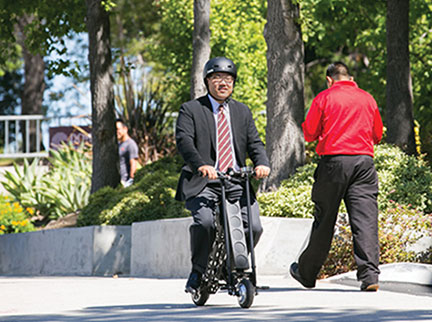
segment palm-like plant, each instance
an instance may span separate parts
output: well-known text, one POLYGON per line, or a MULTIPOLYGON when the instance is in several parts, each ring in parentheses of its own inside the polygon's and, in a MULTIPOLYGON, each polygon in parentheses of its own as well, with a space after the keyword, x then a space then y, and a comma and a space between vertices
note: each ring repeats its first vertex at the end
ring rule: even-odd
POLYGON ((119 60, 117 85, 115 87, 115 94, 116 110, 118 115, 128 126, 130 135, 138 143, 139 151, 140 163, 143 164, 157 160, 164 156, 171 155, 175 152, 173 129, 173 124, 174 120, 168 106, 163 99, 163 83, 156 77, 151 75, 148 67, 146 68, 139 56, 134 65, 127 63, 125 56, 120 56, 119 60))

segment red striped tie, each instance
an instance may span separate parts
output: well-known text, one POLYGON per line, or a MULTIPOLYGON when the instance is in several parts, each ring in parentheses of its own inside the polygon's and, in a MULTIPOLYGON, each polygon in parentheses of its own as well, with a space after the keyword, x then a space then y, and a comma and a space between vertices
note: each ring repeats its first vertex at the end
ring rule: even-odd
POLYGON ((220 105, 218 115, 218 127, 217 131, 218 143, 219 167, 219 171, 224 172, 229 168, 233 166, 233 159, 231 145, 230 133, 230 129, 224 111, 223 105, 220 105))

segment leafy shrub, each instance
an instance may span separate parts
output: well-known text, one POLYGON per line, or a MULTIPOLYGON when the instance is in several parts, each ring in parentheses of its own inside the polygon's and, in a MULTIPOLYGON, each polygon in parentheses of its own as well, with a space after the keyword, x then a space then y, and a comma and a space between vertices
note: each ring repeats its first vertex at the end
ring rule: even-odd
POLYGON ((91 174, 91 160, 83 146, 76 148, 65 144, 57 151, 51 150, 51 156, 48 160, 52 166, 47 170, 39 166, 40 160, 36 159, 30 164, 25 159, 22 168, 14 163, 15 173, 5 171, 5 177, 6 181, 2 182, 6 190, 24 207, 34 208, 37 214, 42 220, 47 219, 56 219, 78 210, 87 205, 90 192, 91 174))
POLYGON ((410 156, 404 153, 397 147, 385 144, 387 145, 379 145, 376 150, 375 157, 375 162, 380 184, 380 189, 378 201, 380 209, 384 210, 390 207, 393 201, 397 203, 411 207, 427 213, 432 213, 432 172, 430 167, 421 155, 421 157, 410 156))
MULTIPOLYGON (((379 236, 381 251, 380 259, 382 264, 400 261, 416 261, 432 263, 432 250, 421 254, 417 254, 409 248, 422 236, 430 232, 432 217, 432 171, 422 157, 416 157, 407 155, 398 148, 387 144, 383 144, 376 147, 375 152, 375 164, 378 174, 380 187, 378 197, 379 213, 379 236)), ((258 195, 262 215, 267 216, 296 217, 312 217, 314 205, 311 200, 311 193, 313 182, 313 175, 316 168, 317 158, 311 157, 312 162, 298 169, 295 175, 281 183, 279 190, 268 193, 262 193, 258 195)), ((325 277, 349 271, 355 269, 350 230, 347 215, 340 215, 336 227, 336 232, 328 258, 320 273, 320 277, 325 277)), ((343 202, 338 212, 342 214, 347 213, 343 202)))
MULTIPOLYGON (((430 236, 430 231, 432 228, 432 215, 422 213, 406 206, 392 204, 386 212, 380 213, 378 225, 379 223, 380 264, 399 262, 415 262, 432 263, 432 248, 421 253, 417 253, 411 248, 419 239, 425 236, 430 236)), ((323 278, 357 269, 353 256, 352 233, 348 223, 348 215, 344 214, 338 217, 335 235, 329 255, 320 273, 320 278, 323 278)))
POLYGON ((134 222, 158 219, 182 217, 186 216, 187 212, 184 207, 183 203, 174 200, 175 191, 181 166, 181 161, 179 156, 174 157, 167 157, 154 162, 138 170, 135 176, 134 185, 124 188, 120 186, 115 189, 107 187, 100 190, 91 195, 88 205, 81 212, 78 217, 78 226, 95 225, 129 225, 134 222))
MULTIPOLYGON (((402 151, 397 147, 386 144, 382 144, 377 146, 375 150, 375 163, 378 174, 380 186, 379 190, 378 201, 379 207, 382 212, 392 207, 391 202, 395 202, 426 213, 432 213, 432 170, 422 157, 409 156, 402 151)), ((299 168, 295 174, 288 179, 282 182, 280 187, 277 191, 259 194, 258 199, 260 206, 262 215, 267 216, 296 217, 312 217, 313 207, 311 200, 311 193, 313 182, 313 174, 316 167, 316 161, 299 168)), ((345 214, 346 210, 344 204, 341 204, 340 212, 345 214)))
POLYGON ((316 168, 316 163, 311 163, 299 168, 298 168, 296 173, 287 180, 283 181, 278 190, 272 192, 260 193, 257 197, 260 207, 261 214, 265 216, 290 217, 295 217, 306 218, 312 216, 313 204, 311 200, 311 193, 313 181, 313 174, 316 168))
POLYGON ((11 233, 16 233, 32 231, 34 230, 34 226, 31 222, 30 218, 34 211, 32 208, 23 209, 18 202, 14 202, 7 196, 0 195, 0 235, 11 233))

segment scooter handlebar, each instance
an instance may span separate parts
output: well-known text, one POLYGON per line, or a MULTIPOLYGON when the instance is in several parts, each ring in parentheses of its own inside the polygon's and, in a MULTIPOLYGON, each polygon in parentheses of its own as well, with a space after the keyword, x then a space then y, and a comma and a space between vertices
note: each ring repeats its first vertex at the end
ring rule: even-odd
MULTIPOLYGON (((240 178, 245 178, 246 176, 250 177, 255 176, 256 173, 252 167, 243 167, 238 171, 233 170, 235 169, 229 168, 226 172, 222 172, 218 170, 217 171, 217 179, 221 179, 240 178)), ((202 171, 198 171, 199 176, 203 176, 203 172, 202 171)))
POLYGON ((248 166, 247 167, 243 167, 238 171, 233 170, 235 169, 230 168, 228 169, 227 174, 232 177, 243 177, 250 176, 248 177, 255 176, 255 174, 256 174, 253 168, 248 166))

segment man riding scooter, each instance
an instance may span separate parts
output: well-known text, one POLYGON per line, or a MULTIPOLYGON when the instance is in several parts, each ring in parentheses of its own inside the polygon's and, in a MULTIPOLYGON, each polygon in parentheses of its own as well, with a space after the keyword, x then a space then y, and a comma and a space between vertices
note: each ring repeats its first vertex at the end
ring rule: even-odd
MULTIPOLYGON (((182 169, 177 190, 176 199, 183 201, 193 217, 193 223, 190 228, 192 269, 186 285, 186 290, 192 293, 196 291, 200 285, 202 276, 205 271, 214 238, 214 215, 221 196, 220 183, 216 180, 218 171, 225 172, 230 168, 237 170, 246 165, 246 155, 253 161, 256 178, 260 179, 268 176, 270 172, 269 162, 263 143, 259 137, 251 112, 247 106, 231 98, 237 77, 236 67, 232 61, 224 57, 217 57, 208 61, 205 66, 203 75, 208 94, 197 99, 182 104, 180 109, 176 127, 176 141, 178 150, 185 163, 182 169)), ((243 184, 228 182, 226 189, 227 199, 240 201, 243 222, 244 228, 249 227, 246 213, 246 188, 243 184)), ((256 245, 262 233, 262 227, 259 216, 259 208, 253 190, 250 191, 253 240, 256 245)))

